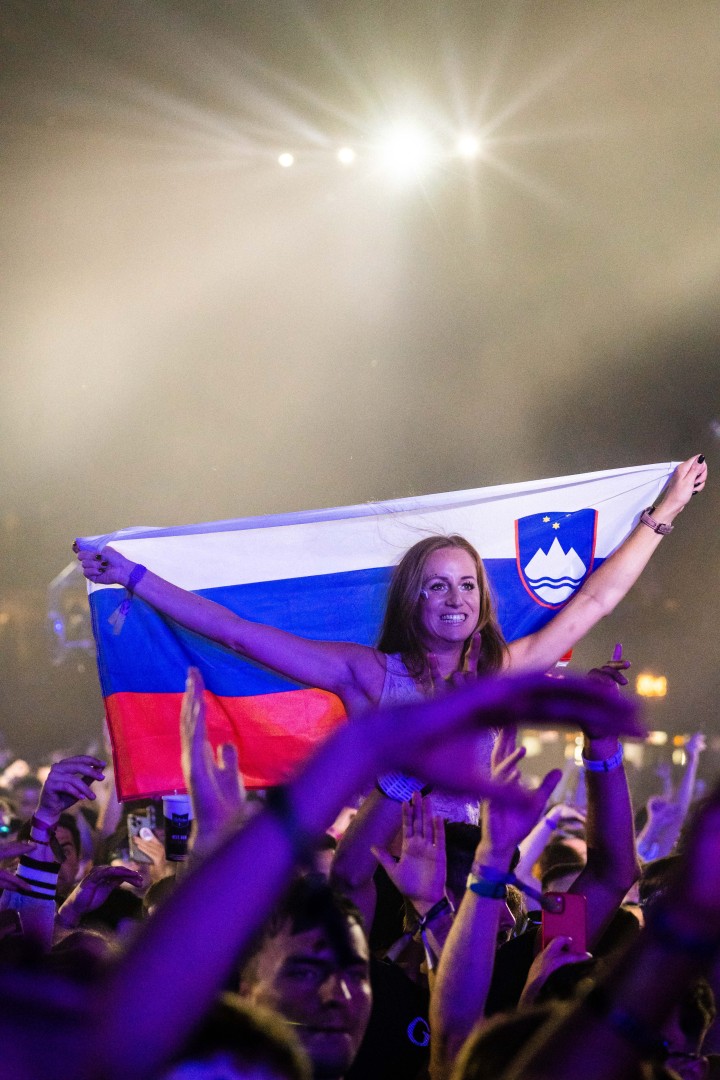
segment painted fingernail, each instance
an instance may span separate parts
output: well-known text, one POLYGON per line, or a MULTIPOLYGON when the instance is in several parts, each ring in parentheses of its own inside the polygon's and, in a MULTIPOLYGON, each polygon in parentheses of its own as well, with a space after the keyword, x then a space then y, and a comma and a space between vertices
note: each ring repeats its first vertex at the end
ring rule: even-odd
POLYGON ((700 464, 704 463, 705 459, 705 458, 704 454, 700 454, 696 461, 700 464))

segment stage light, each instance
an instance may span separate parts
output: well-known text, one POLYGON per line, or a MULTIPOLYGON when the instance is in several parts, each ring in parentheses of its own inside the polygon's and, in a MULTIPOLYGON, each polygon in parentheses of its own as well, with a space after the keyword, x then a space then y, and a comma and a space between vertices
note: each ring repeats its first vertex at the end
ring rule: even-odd
POLYGON ((294 155, 288 152, 284 152, 279 155, 277 160, 281 167, 285 168, 289 168, 294 164, 295 160, 294 155))
POLYGON ((647 697, 664 697, 667 693, 667 680, 665 676, 655 676, 649 673, 641 673, 637 675, 636 684, 636 690, 639 695, 647 697))
POLYGON ((337 157, 339 162, 344 165, 348 166, 354 163, 356 159, 356 153, 351 147, 343 147, 338 150, 337 157))
POLYGON ((459 156, 469 160, 478 157, 480 150, 480 140, 475 136, 471 134, 465 134, 458 139, 456 146, 456 150, 459 156))
POLYGON ((667 732, 658 730, 654 731, 649 731, 647 737, 647 741, 650 745, 661 746, 666 745, 668 741, 668 737, 667 732))
POLYGON ((380 161, 384 170, 400 180, 408 180, 418 178, 425 172, 431 161, 432 152, 429 140, 419 129, 409 126, 402 126, 389 131, 382 140, 379 146, 380 161))

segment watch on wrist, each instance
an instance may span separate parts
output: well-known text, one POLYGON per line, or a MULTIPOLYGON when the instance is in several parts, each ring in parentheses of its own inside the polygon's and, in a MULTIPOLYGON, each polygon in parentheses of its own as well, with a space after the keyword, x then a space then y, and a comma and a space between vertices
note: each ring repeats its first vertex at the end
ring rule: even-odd
POLYGON ((653 505, 644 510, 640 518, 640 522, 648 527, 661 536, 667 535, 673 531, 674 527, 673 525, 657 521, 652 515, 655 513, 656 507, 653 505))

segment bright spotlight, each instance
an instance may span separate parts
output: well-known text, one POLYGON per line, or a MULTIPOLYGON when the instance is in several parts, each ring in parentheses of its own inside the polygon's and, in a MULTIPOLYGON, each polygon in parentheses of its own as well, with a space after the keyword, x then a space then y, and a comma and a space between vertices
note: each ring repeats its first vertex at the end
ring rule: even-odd
POLYGON ((356 159, 356 152, 350 147, 343 147, 338 150, 337 157, 339 162, 344 165, 348 166, 354 163, 356 159))
POLYGON ((278 157, 278 162, 281 167, 285 168, 289 168, 294 164, 295 160, 294 155, 288 152, 282 152, 278 157))
POLYGON ((465 134, 458 139, 456 146, 457 154, 466 159, 472 159, 477 157, 480 151, 480 142, 478 138, 471 134, 465 134))
POLYGON ((431 159, 431 148, 428 138, 418 129, 410 127, 402 127, 388 133, 381 143, 379 148, 381 161, 384 169, 399 179, 411 179, 419 177, 427 169, 431 159))

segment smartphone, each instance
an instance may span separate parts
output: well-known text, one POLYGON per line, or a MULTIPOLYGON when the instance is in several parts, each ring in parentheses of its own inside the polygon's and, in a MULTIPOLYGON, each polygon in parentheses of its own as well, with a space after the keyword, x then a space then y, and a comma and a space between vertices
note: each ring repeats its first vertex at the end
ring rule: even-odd
POLYGON ((572 939, 572 951, 583 953, 587 951, 587 934, 586 899, 584 895, 565 893, 549 893, 545 895, 555 898, 558 910, 554 912, 542 910, 542 948, 544 948, 556 937, 568 937, 572 939))
POLYGON ((127 827, 129 843, 129 854, 131 859, 139 863, 152 864, 151 858, 138 849, 135 843, 135 838, 140 835, 142 829, 154 830, 156 825, 156 816, 155 807, 151 805, 143 809, 127 815, 127 827))

